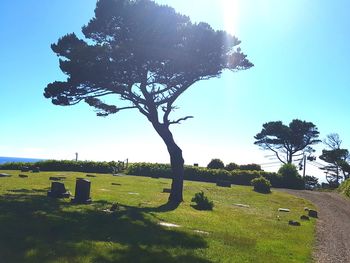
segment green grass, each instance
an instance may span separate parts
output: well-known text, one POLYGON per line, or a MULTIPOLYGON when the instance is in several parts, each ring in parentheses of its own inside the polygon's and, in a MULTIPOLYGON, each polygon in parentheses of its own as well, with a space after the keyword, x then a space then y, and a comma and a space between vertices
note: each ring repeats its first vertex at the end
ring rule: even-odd
POLYGON ((0 178, 0 262, 36 262, 97 262, 101 263, 120 262, 250 262, 311 262, 311 253, 313 249, 315 221, 303 222, 300 227, 288 226, 288 220, 298 220, 303 213, 305 206, 314 207, 306 201, 272 189, 272 194, 260 194, 252 191, 252 187, 236 186, 229 188, 222 188, 209 183, 185 182, 184 191, 184 202, 175 211, 165 205, 169 194, 162 193, 162 188, 169 188, 171 181, 167 179, 155 179, 143 177, 100 175, 89 179, 92 183, 92 198, 94 202, 90 205, 72 205, 68 199, 58 200, 47 198, 46 193, 50 185, 49 176, 67 175, 64 182, 69 191, 74 192, 76 177, 86 177, 81 173, 57 172, 26 173, 29 178, 18 178, 19 171, 1 171, 12 175, 12 177, 0 178), (214 211, 199 211, 193 208, 190 201, 194 194, 202 190, 215 204, 214 211), (121 206, 120 211, 111 214, 101 211, 110 207, 113 202, 118 202, 121 206), (169 228, 158 225, 160 221, 181 225, 181 228, 169 228), (279 207, 292 209, 290 213, 276 212, 279 207), (234 206, 239 203, 249 205, 249 208, 234 206), (193 230, 204 231, 210 233, 197 233, 193 230), (116 182, 121 185, 111 185, 116 182))

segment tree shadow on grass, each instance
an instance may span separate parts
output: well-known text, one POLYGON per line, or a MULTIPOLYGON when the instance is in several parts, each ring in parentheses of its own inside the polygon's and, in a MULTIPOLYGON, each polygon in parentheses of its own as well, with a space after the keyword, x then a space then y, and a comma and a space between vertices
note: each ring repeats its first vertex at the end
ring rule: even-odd
POLYGON ((171 262, 211 262, 190 253, 194 249, 207 247, 206 241, 198 235, 175 230, 166 229, 158 225, 151 212, 169 211, 170 208, 166 205, 155 208, 143 208, 123 206, 121 210, 115 213, 106 213, 101 210, 111 203, 101 200, 87 206, 81 205, 72 205, 67 201, 52 199, 37 193, 33 192, 19 191, 0 196, 0 258, 5 262, 50 262, 57 259, 63 262, 80 262, 82 258, 90 258, 92 262, 171 262))

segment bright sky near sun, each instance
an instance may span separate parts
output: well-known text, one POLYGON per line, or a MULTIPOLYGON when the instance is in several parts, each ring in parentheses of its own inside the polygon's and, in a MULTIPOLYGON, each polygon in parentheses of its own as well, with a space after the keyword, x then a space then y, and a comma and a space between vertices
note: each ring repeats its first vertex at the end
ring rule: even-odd
MULTIPOLYGON (((269 153, 261 150, 253 144, 255 135, 261 130, 263 122, 282 120, 285 124, 296 118, 312 122, 318 126, 322 140, 328 133, 337 132, 342 139, 344 148, 350 148, 349 96, 350 80, 349 16, 350 2, 346 0, 217 0, 159 0, 155 2, 172 6, 179 12, 187 15, 195 22, 205 21, 215 29, 223 29, 237 36, 242 42, 240 46, 254 64, 254 68, 236 73, 224 72, 221 77, 196 83, 178 100, 176 116, 192 115, 196 117, 172 128, 175 139, 182 149, 186 164, 198 163, 204 167, 212 158, 220 158, 225 162, 270 164, 263 166, 266 170, 276 170, 280 165, 266 157, 269 153)), ((66 78, 58 68, 58 59, 49 46, 67 33, 75 32, 81 37, 81 28, 93 15, 96 0, 52 0, 48 1, 26 0, 0 1, 0 30, 1 34, 0 49, 0 105, 1 111, 0 156, 60 159, 73 159, 76 151, 82 160, 123 160, 127 158, 131 161, 169 162, 168 153, 164 144, 145 118, 136 111, 125 112, 105 118, 96 117, 94 111, 86 105, 67 107, 55 106, 41 94, 48 83, 66 78)), ((309 165, 306 173, 323 176, 321 172, 309 165)), ((318 157, 324 146, 316 146, 318 157)))

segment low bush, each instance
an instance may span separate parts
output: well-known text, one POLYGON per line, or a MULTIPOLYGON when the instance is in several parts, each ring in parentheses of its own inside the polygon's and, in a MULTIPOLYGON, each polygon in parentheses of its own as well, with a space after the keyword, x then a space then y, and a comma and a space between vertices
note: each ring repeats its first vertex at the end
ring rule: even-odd
POLYGON ((23 163, 19 162, 15 163, 7 163, 0 165, 0 169, 7 170, 21 170, 27 167, 31 170, 35 169, 37 167, 42 171, 74 171, 79 172, 102 173, 111 173, 116 166, 117 168, 117 163, 113 161, 111 162, 105 162, 83 161, 56 160, 44 160, 46 161, 41 161, 33 163, 23 163))
MULTIPOLYGON (((189 166, 186 165, 184 168, 184 179, 186 180, 208 182, 216 182, 219 180, 227 181, 232 184, 243 185, 251 185, 251 180, 258 177, 262 176, 269 180, 273 187, 282 187, 282 177, 276 173, 271 172, 259 171, 237 170, 228 171, 224 169, 209 169, 201 167, 189 166)), ((126 174, 130 175, 154 177, 171 178, 173 177, 170 164, 135 163, 129 165, 128 169, 126 170, 126 174)))
POLYGON ((224 169, 225 166, 223 162, 219 159, 212 159, 207 166, 208 169, 224 169))
POLYGON ((254 191, 262 193, 269 193, 271 192, 270 187, 271 189, 271 185, 270 181, 265 178, 261 176, 257 178, 256 178, 251 181, 252 186, 254 187, 254 191))
POLYGON ((199 210, 212 210, 214 206, 213 201, 211 201, 205 196, 203 191, 196 193, 194 197, 193 197, 191 201, 195 203, 197 204, 194 207, 199 210))

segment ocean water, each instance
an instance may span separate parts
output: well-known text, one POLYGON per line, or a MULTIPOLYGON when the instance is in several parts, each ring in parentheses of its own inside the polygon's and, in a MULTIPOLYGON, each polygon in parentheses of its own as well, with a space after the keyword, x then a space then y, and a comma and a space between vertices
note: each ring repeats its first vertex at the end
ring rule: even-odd
POLYGON ((3 164, 9 162, 28 162, 32 163, 43 160, 43 159, 24 158, 14 157, 0 157, 0 164, 3 164))

